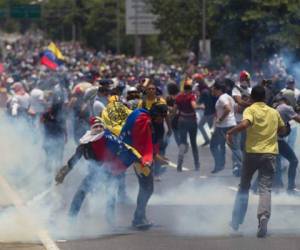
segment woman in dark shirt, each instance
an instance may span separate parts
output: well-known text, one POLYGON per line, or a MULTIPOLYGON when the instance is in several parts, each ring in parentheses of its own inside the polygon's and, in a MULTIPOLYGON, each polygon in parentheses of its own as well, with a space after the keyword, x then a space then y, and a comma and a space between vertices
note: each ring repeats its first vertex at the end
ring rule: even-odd
POLYGON ((195 113, 196 107, 196 97, 192 90, 192 86, 190 82, 186 82, 184 86, 184 91, 176 97, 176 105, 178 117, 178 122, 179 144, 179 149, 177 165, 177 171, 180 172, 182 171, 182 167, 184 155, 187 151, 187 134, 189 134, 194 160, 195 171, 198 171, 200 167, 198 149, 196 140, 197 136, 197 126, 196 111, 195 113))

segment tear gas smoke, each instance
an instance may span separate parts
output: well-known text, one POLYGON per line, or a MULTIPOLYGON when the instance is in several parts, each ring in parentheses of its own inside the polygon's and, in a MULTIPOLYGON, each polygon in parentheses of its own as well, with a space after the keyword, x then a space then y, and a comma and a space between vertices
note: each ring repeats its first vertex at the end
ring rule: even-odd
MULTIPOLYGON (((53 187, 53 191, 42 195, 51 185, 56 169, 50 172, 45 169, 45 154, 43 149, 42 132, 38 129, 33 130, 25 122, 9 120, 1 114, 0 133, 0 149, 2 153, 0 174, 6 178, 27 203, 29 211, 40 225, 48 230, 51 236, 55 239, 91 238, 110 232, 106 224, 103 213, 106 199, 99 179, 99 191, 87 197, 77 219, 74 221, 69 219, 67 215, 71 200, 81 181, 87 173, 86 162, 82 160, 67 177, 62 185, 53 187)), ((150 201, 150 209, 159 214, 159 219, 150 213, 150 217, 155 223, 159 220, 167 230, 180 235, 227 235, 230 231, 228 224, 231 218, 231 213, 236 192, 230 189, 224 178, 212 178, 202 179, 195 176, 188 178, 178 185, 165 186, 160 194, 154 194, 150 201)), ((37 237, 24 218, 13 206, 7 207, 10 203, 1 189, 0 192, 1 201, 0 206, 0 241, 4 242, 19 241, 36 241, 37 237)), ((300 205, 300 199, 282 194, 273 196, 273 207, 270 225, 270 230, 274 232, 289 233, 297 233, 300 228, 300 219, 296 210, 300 205)), ((253 234, 257 226, 256 216, 257 196, 250 195, 249 210, 244 224, 240 229, 245 233, 253 234)), ((134 184, 129 186, 128 192, 134 202, 136 200, 137 184, 135 176, 128 175, 130 182, 134 184)), ((66 148, 64 163, 70 156, 75 148, 74 143, 69 142, 66 148)), ((230 186, 237 186, 238 179, 230 186)), ((131 222, 126 220, 127 225, 131 222)))
MULTIPOLYGON (((151 199, 150 204, 156 207, 168 207, 166 216, 169 216, 168 221, 168 227, 177 234, 184 235, 199 235, 204 236, 229 235, 232 231, 229 226, 236 192, 230 189, 230 185, 237 186, 238 180, 233 184, 229 184, 219 178, 202 179, 194 177, 188 179, 175 188, 167 190, 159 195, 154 195, 151 199)), ((297 211, 300 205, 300 201, 298 197, 289 196, 286 194, 273 194, 272 199, 272 214, 270 222, 270 231, 275 233, 278 232, 285 234, 292 233, 290 234, 300 233, 300 219, 297 215, 297 211)), ((250 193, 249 204, 249 208, 244 223, 241 227, 240 231, 244 234, 248 234, 255 235, 257 227, 256 211, 258 203, 258 196, 250 193)))
MULTIPOLYGON (((104 211, 105 195, 102 187, 100 186, 99 191, 87 198, 82 210, 75 222, 70 220, 67 215, 71 199, 76 191, 82 179, 87 174, 86 162, 80 161, 62 185, 55 186, 51 192, 46 192, 52 184, 54 179, 54 175, 63 163, 58 164, 55 169, 49 170, 45 169, 45 153, 43 147, 43 139, 42 130, 38 128, 32 128, 25 120, 9 118, 0 112, 0 138, 1 162, 0 175, 4 177, 22 198, 27 206, 29 212, 42 227, 47 229, 54 238, 59 239, 69 239, 85 237, 91 237, 94 235, 98 235, 106 231, 107 227, 101 211, 104 211)), ((17 211, 4 192, 0 188, 0 241, 4 242, 19 241, 36 241, 37 237, 34 230, 28 224, 24 216, 17 211)), ((69 158, 74 151, 76 146, 70 141, 65 148, 65 157, 69 158)))

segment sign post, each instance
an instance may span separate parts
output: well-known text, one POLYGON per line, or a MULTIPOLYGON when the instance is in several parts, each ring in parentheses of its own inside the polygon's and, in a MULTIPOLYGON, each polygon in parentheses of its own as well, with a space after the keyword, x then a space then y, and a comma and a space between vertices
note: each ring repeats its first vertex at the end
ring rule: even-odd
POLYGON ((138 56, 141 54, 141 35, 148 35, 159 34, 159 30, 155 26, 154 24, 158 17, 152 13, 149 5, 146 0, 126 0, 126 35, 135 35, 135 55, 138 56))

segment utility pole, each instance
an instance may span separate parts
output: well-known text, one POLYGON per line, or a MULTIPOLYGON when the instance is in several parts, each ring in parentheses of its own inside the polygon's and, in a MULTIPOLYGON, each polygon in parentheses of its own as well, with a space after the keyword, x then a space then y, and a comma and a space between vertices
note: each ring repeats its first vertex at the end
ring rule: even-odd
POLYGON ((202 60, 205 61, 207 60, 206 45, 206 0, 202 0, 202 60))
MULTIPOLYGON (((76 41, 76 34, 77 36, 76 31, 77 33, 76 28, 76 20, 77 19, 73 20, 72 27, 72 42, 75 43, 76 41)), ((76 7, 76 0, 74 0, 72 10, 74 14, 76 7)))

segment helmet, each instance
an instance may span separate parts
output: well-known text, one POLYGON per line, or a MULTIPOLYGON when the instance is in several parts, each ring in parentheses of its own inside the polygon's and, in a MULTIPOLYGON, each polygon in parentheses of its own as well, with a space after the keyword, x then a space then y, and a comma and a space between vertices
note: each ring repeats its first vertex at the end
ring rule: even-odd
POLYGON ((250 76, 249 72, 248 72, 244 70, 240 72, 240 81, 250 81, 250 76))
POLYGON ((103 127, 104 127, 104 124, 101 118, 97 116, 94 116, 90 117, 89 121, 91 128, 92 128, 97 125, 99 125, 103 127))
POLYGON ((127 91, 127 93, 130 92, 138 92, 137 88, 135 87, 129 87, 127 91))

